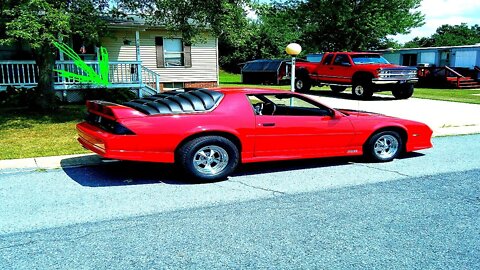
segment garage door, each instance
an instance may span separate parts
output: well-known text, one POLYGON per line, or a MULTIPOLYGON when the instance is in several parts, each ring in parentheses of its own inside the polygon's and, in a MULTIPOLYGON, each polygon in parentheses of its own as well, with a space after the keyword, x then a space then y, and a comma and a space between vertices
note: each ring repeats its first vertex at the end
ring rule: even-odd
POLYGON ((458 51, 456 52, 455 63, 455 67, 459 67, 472 68, 475 66, 477 57, 477 51, 471 50, 467 50, 469 51, 458 51))

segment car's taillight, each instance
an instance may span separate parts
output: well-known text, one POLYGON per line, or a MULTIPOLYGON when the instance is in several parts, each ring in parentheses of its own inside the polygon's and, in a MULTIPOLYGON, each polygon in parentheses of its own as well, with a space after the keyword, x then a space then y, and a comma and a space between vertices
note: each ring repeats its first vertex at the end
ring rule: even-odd
POLYGON ((135 133, 123 125, 117 122, 116 122, 112 130, 112 133, 118 135, 135 135, 135 133))

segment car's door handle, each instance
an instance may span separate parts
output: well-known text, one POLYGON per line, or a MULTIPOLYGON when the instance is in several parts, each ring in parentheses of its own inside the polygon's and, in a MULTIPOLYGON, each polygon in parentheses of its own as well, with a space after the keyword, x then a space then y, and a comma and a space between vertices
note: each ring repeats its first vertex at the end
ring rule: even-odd
POLYGON ((268 126, 275 126, 275 123, 262 123, 262 125, 267 127, 268 126))

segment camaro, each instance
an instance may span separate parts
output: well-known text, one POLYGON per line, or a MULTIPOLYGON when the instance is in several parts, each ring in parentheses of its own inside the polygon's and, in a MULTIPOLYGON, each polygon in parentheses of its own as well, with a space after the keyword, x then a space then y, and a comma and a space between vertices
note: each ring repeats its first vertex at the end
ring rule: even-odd
POLYGON ((85 121, 77 125, 78 140, 86 148, 106 158, 150 162, 175 163, 189 176, 202 181, 210 181, 226 178, 241 163, 311 158, 364 155, 374 161, 391 161, 403 152, 409 152, 432 147, 431 141, 432 131, 427 125, 418 122, 367 112, 330 108, 304 95, 280 90, 224 88, 220 89, 188 89, 176 90, 134 100, 121 105, 103 101, 87 101, 88 114, 85 121))

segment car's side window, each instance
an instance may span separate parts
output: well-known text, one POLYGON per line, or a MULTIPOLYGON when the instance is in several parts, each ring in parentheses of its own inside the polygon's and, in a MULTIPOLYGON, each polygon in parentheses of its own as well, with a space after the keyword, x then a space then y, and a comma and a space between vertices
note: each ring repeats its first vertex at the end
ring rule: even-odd
POLYGON ((334 55, 332 54, 330 54, 326 56, 325 59, 323 63, 325 65, 330 65, 333 57, 334 55))
POLYGON ((337 55, 334 61, 334 65, 350 65, 350 62, 348 56, 344 54, 341 54, 337 55))
POLYGON ((277 94, 255 95, 248 95, 249 100, 253 108, 256 115, 290 116, 326 116, 332 113, 330 109, 319 104, 314 103, 307 99, 287 93, 288 94, 277 94))

